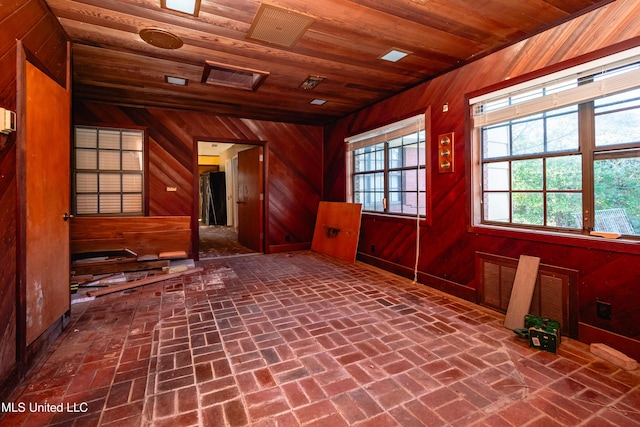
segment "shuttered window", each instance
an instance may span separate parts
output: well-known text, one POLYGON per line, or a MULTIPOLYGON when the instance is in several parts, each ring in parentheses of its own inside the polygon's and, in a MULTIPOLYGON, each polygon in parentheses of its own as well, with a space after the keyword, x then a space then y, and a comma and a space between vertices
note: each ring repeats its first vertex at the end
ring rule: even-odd
POLYGON ((144 158, 144 131, 137 130, 76 126, 74 142, 74 209, 76 215, 142 215, 144 211, 143 206, 144 158))

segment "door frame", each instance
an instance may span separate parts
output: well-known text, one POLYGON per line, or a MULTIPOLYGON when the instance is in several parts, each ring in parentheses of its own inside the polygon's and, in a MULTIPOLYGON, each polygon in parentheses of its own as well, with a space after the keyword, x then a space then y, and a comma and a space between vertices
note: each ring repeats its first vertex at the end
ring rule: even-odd
POLYGON ((263 215, 261 219, 264 232, 264 237, 262 243, 262 250, 264 254, 269 253, 269 245, 266 240, 269 234, 268 227, 269 221, 266 219, 269 217, 268 188, 268 142, 260 140, 237 139, 229 138, 221 138, 208 135, 206 136, 193 136, 193 162, 192 166, 193 174, 193 200, 191 218, 191 241, 192 252, 194 260, 199 261, 199 225, 198 221, 199 193, 198 154, 198 141, 212 141, 231 144, 259 146, 263 146, 263 192, 264 196, 263 201, 263 215))

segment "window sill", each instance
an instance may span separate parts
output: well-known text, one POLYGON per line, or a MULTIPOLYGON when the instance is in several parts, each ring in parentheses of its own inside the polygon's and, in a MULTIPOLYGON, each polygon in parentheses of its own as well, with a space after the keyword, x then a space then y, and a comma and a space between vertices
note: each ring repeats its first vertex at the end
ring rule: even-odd
MULTIPOLYGON (((412 216, 400 215, 384 213, 379 213, 368 211, 363 211, 362 216, 374 221, 384 221, 396 223, 412 224, 416 224, 416 217, 412 216)), ((427 220, 423 215, 420 219, 420 225, 423 226, 430 225, 427 220)))
POLYGON ((468 231, 472 233, 539 242, 578 247, 589 249, 599 250, 640 255, 640 241, 620 238, 613 239, 595 236, 588 236, 569 233, 524 229, 516 229, 494 225, 474 225, 469 227, 468 231))

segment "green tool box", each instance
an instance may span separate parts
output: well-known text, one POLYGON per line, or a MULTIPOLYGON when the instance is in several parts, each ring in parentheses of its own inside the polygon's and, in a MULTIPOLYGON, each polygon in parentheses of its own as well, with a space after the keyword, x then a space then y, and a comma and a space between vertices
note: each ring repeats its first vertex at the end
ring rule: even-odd
POLYGON ((557 353, 557 348, 561 341, 561 329, 559 321, 529 314, 525 316, 525 329, 529 330, 529 347, 547 351, 553 353, 557 353))

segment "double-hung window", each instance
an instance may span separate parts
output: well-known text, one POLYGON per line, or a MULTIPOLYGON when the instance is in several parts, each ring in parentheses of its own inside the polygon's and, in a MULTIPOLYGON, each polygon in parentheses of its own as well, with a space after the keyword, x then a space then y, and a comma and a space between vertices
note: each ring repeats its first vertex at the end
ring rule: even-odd
POLYGON ((350 200, 356 203, 361 203, 364 211, 398 215, 425 216, 426 210, 426 162, 424 114, 397 123, 346 139, 349 148, 350 181, 349 185, 350 200))
POLYGON ((73 198, 75 215, 142 215, 144 211, 143 206, 143 197, 144 165, 143 160, 144 132, 139 130, 76 126, 74 142, 73 198))
POLYGON ((580 233, 603 232, 629 237, 640 237, 640 56, 638 50, 622 53, 543 78, 543 82, 527 83, 472 99, 476 168, 473 173, 476 190, 473 216, 476 226, 481 224, 580 233))

